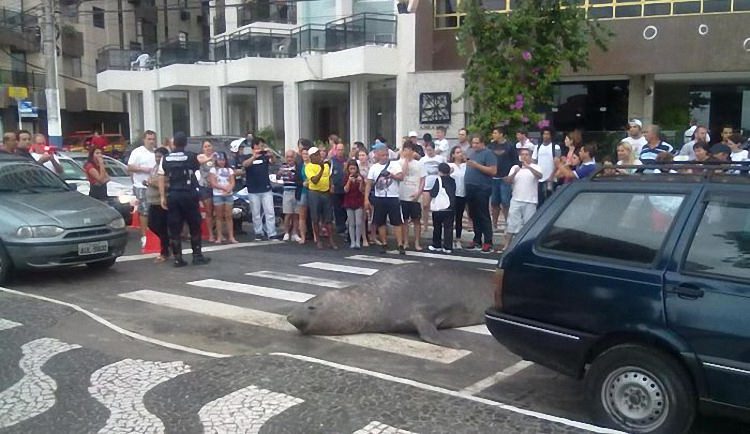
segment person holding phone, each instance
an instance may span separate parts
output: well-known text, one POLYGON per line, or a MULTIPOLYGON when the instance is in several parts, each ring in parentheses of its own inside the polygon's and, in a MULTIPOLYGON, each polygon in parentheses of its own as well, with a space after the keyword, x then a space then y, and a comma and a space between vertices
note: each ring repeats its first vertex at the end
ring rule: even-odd
POLYGON ((350 236, 350 247, 353 249, 360 249, 363 242, 366 243, 366 238, 364 216, 364 201, 365 181, 361 174, 356 160, 350 160, 346 165, 347 180, 344 186, 345 195, 342 204, 347 214, 347 223, 350 236))
POLYGON ((89 196, 102 201, 106 201, 107 197, 107 184, 110 178, 105 169, 105 165, 101 149, 93 147, 89 151, 87 159, 84 168, 90 185, 89 196))
POLYGON ((242 164, 246 174, 246 184, 251 207, 253 226, 256 240, 269 239, 278 239, 276 228, 272 189, 269 174, 270 165, 274 163, 274 156, 269 150, 264 139, 257 137, 252 139, 252 152, 249 158, 245 159, 242 164), (265 218, 265 238, 263 227, 263 218, 265 218))

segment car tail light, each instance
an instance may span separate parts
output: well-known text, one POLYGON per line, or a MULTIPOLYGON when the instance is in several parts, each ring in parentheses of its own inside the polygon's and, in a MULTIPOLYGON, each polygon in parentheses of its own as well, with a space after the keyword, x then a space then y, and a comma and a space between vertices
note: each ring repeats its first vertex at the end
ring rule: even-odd
POLYGON ((498 310, 502 308, 502 299, 504 270, 501 268, 496 268, 493 279, 494 291, 494 307, 498 310))

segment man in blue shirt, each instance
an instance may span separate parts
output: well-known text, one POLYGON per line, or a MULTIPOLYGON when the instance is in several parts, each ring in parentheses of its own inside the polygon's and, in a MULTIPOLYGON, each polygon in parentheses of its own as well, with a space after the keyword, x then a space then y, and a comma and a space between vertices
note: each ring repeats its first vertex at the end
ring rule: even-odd
POLYGON ((472 137, 471 145, 473 151, 466 165, 465 183, 466 187, 466 199, 473 222, 474 230, 474 240, 469 244, 468 249, 475 249, 481 247, 482 253, 490 253, 492 249, 493 237, 493 229, 489 210, 492 187, 492 178, 497 174, 497 163, 495 154, 486 147, 484 138, 477 134, 472 137))
POLYGON ((241 163, 246 172, 246 184, 250 202, 255 239, 259 240, 263 239, 263 217, 265 217, 265 234, 267 238, 277 238, 272 188, 269 176, 269 165, 274 162, 274 155, 268 148, 263 138, 253 138, 252 143, 252 154, 241 163))
POLYGON ((346 222, 347 218, 346 211, 343 207, 345 176, 345 170, 347 159, 345 150, 345 146, 341 141, 337 139, 338 142, 331 146, 331 152, 331 198, 332 210, 337 234, 344 234, 346 231, 346 222))
POLYGON ((663 152, 667 152, 675 155, 674 149, 671 145, 661 140, 660 132, 660 128, 658 125, 652 124, 645 130, 645 135, 647 142, 646 146, 643 147, 640 153, 639 158, 644 164, 653 163, 658 155, 663 152))

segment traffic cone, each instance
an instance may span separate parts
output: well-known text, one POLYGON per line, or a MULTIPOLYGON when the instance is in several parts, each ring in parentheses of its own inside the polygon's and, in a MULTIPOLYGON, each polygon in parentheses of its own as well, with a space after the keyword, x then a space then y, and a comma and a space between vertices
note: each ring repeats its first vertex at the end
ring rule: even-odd
POLYGON ((211 238, 210 235, 210 229, 209 229, 207 224, 206 217, 207 214, 204 206, 202 202, 200 202, 201 227, 201 232, 202 238, 203 240, 207 240, 211 238))
POLYGON ((154 233, 149 229, 147 229, 146 234, 146 243, 142 249, 142 253, 146 254, 155 253, 161 253, 161 247, 160 238, 154 233))
POLYGON ((131 222, 130 227, 133 228, 139 228, 140 230, 140 221, 139 214, 137 210, 138 209, 134 209, 131 214, 131 222))

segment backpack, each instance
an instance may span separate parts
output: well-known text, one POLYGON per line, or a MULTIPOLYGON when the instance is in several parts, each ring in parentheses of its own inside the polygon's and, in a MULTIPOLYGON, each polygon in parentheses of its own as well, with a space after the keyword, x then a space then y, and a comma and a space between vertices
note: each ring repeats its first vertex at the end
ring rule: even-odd
POLYGON ((439 187, 439 191, 436 197, 432 198, 430 204, 430 211, 442 211, 450 208, 450 198, 445 188, 442 183, 441 177, 438 175, 437 180, 439 187))

